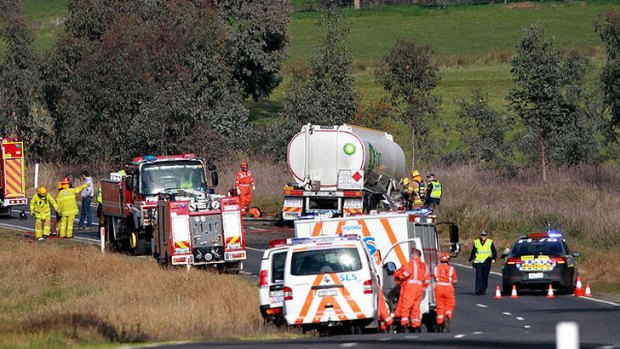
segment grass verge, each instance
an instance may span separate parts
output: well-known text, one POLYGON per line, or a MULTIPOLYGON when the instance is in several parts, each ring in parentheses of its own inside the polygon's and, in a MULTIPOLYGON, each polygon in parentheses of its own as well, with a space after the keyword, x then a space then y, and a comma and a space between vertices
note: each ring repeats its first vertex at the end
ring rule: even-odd
POLYGON ((151 258, 137 258, 114 254, 102 255, 97 248, 72 241, 53 240, 35 243, 19 234, 0 229, 0 295, 0 348, 68 348, 79 347, 106 348, 113 344, 177 340, 202 340, 247 337, 283 337, 283 333, 263 327, 259 312, 255 286, 243 277, 218 274, 204 270, 162 269, 151 258))

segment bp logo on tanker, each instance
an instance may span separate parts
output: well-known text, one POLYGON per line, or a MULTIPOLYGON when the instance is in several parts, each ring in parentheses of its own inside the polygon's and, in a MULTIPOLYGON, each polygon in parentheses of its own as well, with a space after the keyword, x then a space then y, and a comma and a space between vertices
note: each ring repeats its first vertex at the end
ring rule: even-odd
POLYGON ((350 156, 356 153, 356 148, 354 144, 350 143, 346 143, 343 147, 343 151, 346 155, 350 156))

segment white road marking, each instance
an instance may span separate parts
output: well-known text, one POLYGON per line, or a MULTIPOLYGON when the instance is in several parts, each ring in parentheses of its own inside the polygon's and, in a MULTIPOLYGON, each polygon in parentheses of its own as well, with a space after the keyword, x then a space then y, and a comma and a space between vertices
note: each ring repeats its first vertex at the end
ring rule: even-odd
MULTIPOLYGON (((588 300, 605 304, 617 307, 620 307, 620 304, 613 302, 595 298, 591 297, 576 297, 576 298, 588 300)), ((619 345, 618 347, 620 347, 619 345)))
POLYGON ((378 338, 377 341, 389 341, 392 339, 389 337, 385 337, 381 338, 378 338))
POLYGON ((513 315, 509 312, 503 312, 502 314, 505 315, 510 316, 513 315))
POLYGON ((471 334, 478 335, 479 335, 483 333, 484 332, 478 331, 476 331, 471 334))
POLYGON ((348 348, 357 346, 357 343, 351 342, 353 343, 343 343, 339 346, 341 347, 348 348))
POLYGON ((486 308, 489 306, 482 304, 476 304, 477 307, 486 308))
POLYGON ((457 335, 456 335, 453 337, 459 339, 464 337, 467 335, 463 334, 459 334, 457 335))
POLYGON ((524 321, 524 318, 522 317, 517 317, 515 318, 519 321, 524 321))
POLYGON ((413 339, 418 338, 418 336, 414 336, 408 335, 410 336, 405 336, 405 339, 413 339))
POLYGON ((31 231, 34 229, 31 229, 15 225, 6 223, 0 223, 0 226, 3 226, 9 228, 15 229, 21 231, 31 231))
MULTIPOLYGON (((451 265, 456 266, 458 266, 466 269, 470 269, 473 267, 470 265, 466 265, 458 263, 451 263, 451 265)), ((502 274, 498 272, 491 271, 490 274, 498 276, 502 276, 502 274)))
POLYGON ((529 325, 524 325, 524 328, 528 329, 532 327, 529 325))
MULTIPOLYGON (((23 212, 20 210, 11 210, 14 212, 19 213, 23 212)), ((79 217, 77 217, 73 220, 76 222, 79 222, 79 217)), ((97 223, 93 221, 93 223, 92 221, 93 226, 98 226, 98 223, 97 223)), ((31 213, 30 211, 26 210, 23 211, 29 214, 31 213)))
POLYGON ((257 231, 266 231, 266 229, 264 229, 253 227, 247 227, 245 228, 257 231))
POLYGON ((252 251, 263 253, 266 250, 254 248, 252 247, 246 246, 246 249, 252 251))

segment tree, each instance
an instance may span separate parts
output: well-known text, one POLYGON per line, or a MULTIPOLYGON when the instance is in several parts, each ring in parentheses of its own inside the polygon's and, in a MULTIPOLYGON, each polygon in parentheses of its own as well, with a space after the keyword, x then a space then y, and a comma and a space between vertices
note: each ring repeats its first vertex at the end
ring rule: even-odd
POLYGON ((7 23, 0 33, 7 43, 7 48, 0 64, 0 134, 5 136, 14 135, 24 139, 26 144, 35 156, 40 155, 41 140, 44 134, 45 116, 42 110, 40 74, 38 70, 39 62, 34 50, 34 40, 31 29, 20 14, 13 14, 7 19, 7 23))
POLYGON ((251 0, 221 0, 217 2, 222 12, 222 16, 228 25, 228 58, 233 64, 233 76, 241 85, 245 96, 250 96, 255 100, 268 96, 282 81, 281 69, 284 62, 288 57, 288 26, 292 13, 291 1, 285 0, 255 1, 251 0))
POLYGON ((418 147, 423 143, 429 144, 428 139, 424 142, 428 135, 427 116, 435 114, 438 99, 432 92, 438 82, 438 66, 434 58, 434 53, 431 47, 417 44, 411 40, 399 39, 391 50, 383 57, 377 72, 377 79, 391 95, 393 104, 402 107, 402 120, 411 127, 412 168, 416 168, 416 143, 418 147))
POLYGON ((288 94, 289 98, 279 116, 279 125, 270 137, 268 148, 278 158, 282 158, 286 153, 286 145, 294 133, 298 132, 301 126, 307 123, 327 125, 336 125, 353 121, 355 116, 357 95, 354 84, 354 77, 352 73, 352 60, 350 52, 345 45, 345 41, 348 30, 343 24, 341 12, 333 8, 324 12, 318 24, 327 33, 321 43, 314 48, 314 54, 307 68, 303 64, 292 72, 293 79, 288 88, 288 94))
POLYGON ((501 114, 489 106, 486 96, 478 89, 473 91, 470 101, 462 100, 458 102, 460 109, 458 114, 460 119, 459 130, 461 139, 468 147, 470 157, 480 162, 487 164, 496 165, 501 159, 507 150, 507 146, 505 141, 506 125, 505 120, 502 119, 501 114))
POLYGON ((620 11, 616 10, 609 10, 606 16, 595 23, 595 28, 604 43, 607 55, 607 59, 601 73, 600 77, 604 98, 604 103, 608 107, 612 114, 612 125, 620 128, 620 11))
POLYGON ((562 107, 562 96, 561 85, 562 81, 561 58, 559 53, 553 46, 552 40, 546 36, 542 26, 538 24, 534 24, 525 29, 525 36, 517 47, 517 55, 513 58, 511 72, 517 88, 510 91, 508 99, 513 110, 528 132, 534 135, 539 146, 540 162, 543 181, 547 180, 547 170, 548 151, 550 140, 563 126, 564 118, 562 107))

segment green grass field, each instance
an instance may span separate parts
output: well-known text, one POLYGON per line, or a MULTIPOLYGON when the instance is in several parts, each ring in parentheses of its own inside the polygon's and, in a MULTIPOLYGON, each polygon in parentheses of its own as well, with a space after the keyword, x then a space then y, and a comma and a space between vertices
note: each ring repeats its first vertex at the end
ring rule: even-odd
MULTIPOLYGON (((500 4, 450 7, 446 10, 413 6, 394 6, 358 11, 347 9, 343 12, 350 29, 348 42, 355 64, 356 83, 364 104, 376 99, 385 92, 374 80, 373 71, 380 59, 394 44, 398 38, 407 38, 431 45, 435 48, 438 60, 442 65, 440 82, 436 92, 442 99, 440 110, 441 121, 452 125, 456 119, 456 100, 469 96, 474 88, 479 88, 488 94, 491 105, 503 111, 506 106, 505 97, 512 85, 509 69, 509 61, 517 44, 523 35, 523 27, 539 21, 555 39, 557 44, 564 49, 577 49, 591 56, 599 66, 604 58, 603 47, 593 27, 594 21, 611 8, 620 8, 620 1, 580 1, 576 2, 514 3, 507 6, 500 4)), ((36 49, 44 50, 52 46, 55 38, 61 29, 62 18, 66 12, 67 0, 25 0, 26 17, 35 24, 37 36, 36 49)), ((321 38, 321 31, 315 26, 320 14, 316 12, 296 12, 291 22, 291 54, 284 71, 294 63, 311 57, 313 45, 321 38)), ((269 122, 281 108, 286 99, 286 81, 267 99, 258 103, 248 102, 255 123, 262 124, 269 122)), ((304 4, 297 0, 293 4, 298 10, 304 4)), ((458 142, 450 141, 450 148, 456 147, 458 142)))

